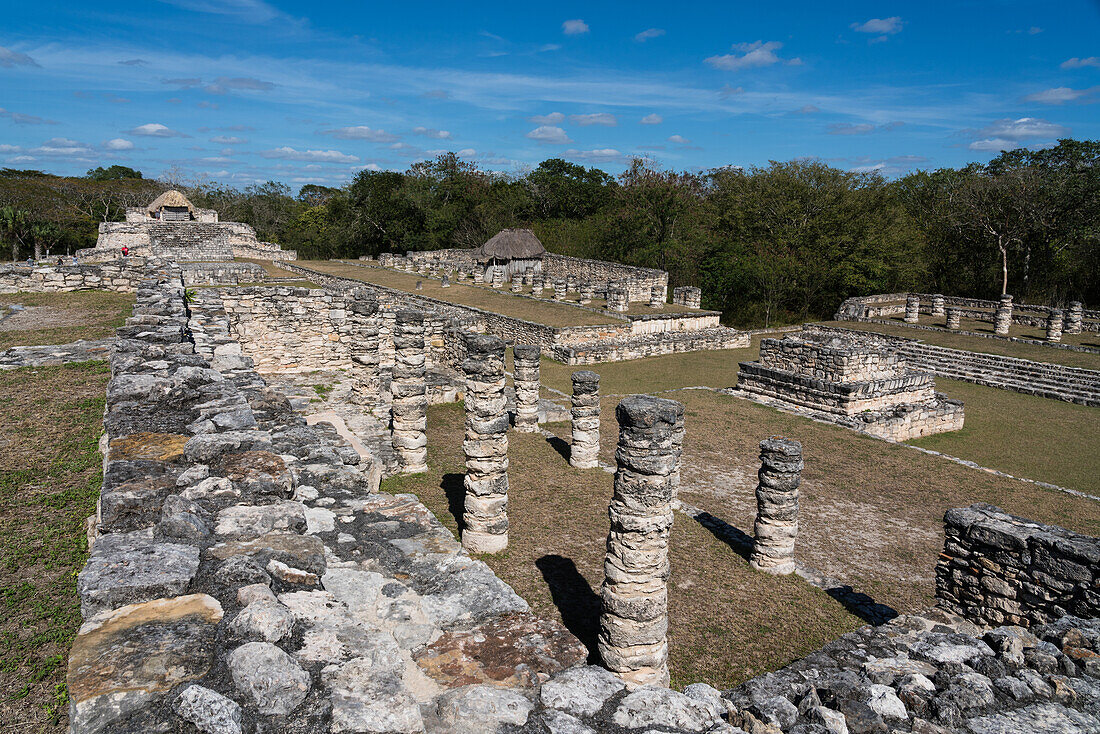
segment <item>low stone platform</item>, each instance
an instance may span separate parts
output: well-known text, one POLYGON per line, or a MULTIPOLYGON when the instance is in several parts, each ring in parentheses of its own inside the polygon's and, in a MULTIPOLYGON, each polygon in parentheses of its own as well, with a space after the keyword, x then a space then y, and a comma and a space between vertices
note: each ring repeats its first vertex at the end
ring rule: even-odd
POLYGON ((108 359, 115 339, 109 338, 101 340, 79 340, 70 344, 58 345, 24 346, 14 347, 0 352, 0 370, 16 369, 22 367, 34 367, 57 366, 70 363, 108 359))
POLYGON ((899 441, 962 428, 964 420, 963 404, 936 392, 932 374, 910 370, 905 360, 881 341, 807 330, 798 335, 761 341, 759 362, 741 362, 735 394, 816 418, 833 422, 880 437, 899 441))

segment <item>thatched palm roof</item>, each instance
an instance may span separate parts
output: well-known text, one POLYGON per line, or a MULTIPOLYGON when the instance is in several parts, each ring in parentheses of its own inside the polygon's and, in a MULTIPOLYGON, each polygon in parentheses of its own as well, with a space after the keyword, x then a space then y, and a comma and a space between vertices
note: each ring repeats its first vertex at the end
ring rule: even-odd
POLYGON ((480 261, 490 260, 494 258, 507 260, 540 258, 547 252, 531 229, 517 229, 509 228, 501 231, 490 239, 483 245, 474 251, 475 257, 480 261))
POLYGON ((164 207, 185 207, 194 214, 195 208, 182 193, 176 190, 168 190, 159 196, 147 207, 147 211, 152 215, 164 207))

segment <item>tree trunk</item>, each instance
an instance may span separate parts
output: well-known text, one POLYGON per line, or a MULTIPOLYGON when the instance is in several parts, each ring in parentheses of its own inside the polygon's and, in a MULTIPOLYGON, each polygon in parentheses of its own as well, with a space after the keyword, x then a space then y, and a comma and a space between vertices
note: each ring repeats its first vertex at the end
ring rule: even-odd
POLYGON ((999 246, 1002 256, 1002 295, 1007 294, 1008 266, 1007 265, 1007 247, 1002 245, 999 246))
POLYGON ((34 247, 34 256, 36 261, 41 261, 43 258, 43 253, 41 241, 36 237, 34 247))

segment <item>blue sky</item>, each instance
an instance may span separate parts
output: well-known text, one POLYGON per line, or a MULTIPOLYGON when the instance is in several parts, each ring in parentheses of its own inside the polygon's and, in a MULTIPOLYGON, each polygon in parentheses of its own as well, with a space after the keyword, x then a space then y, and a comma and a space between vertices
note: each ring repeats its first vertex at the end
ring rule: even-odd
POLYGON ((816 156, 844 169, 881 171, 885 175, 991 159, 1003 148, 1049 145, 1058 138, 1100 139, 1100 2, 748 3, 294 3, 277 0, 158 0, 69 3, 4 1, 0 41, 0 165, 70 174, 115 162, 157 176, 168 170, 238 186, 269 180, 340 185, 364 168, 400 170, 439 151, 452 150, 488 169, 520 172, 546 158, 562 157, 617 173, 632 157, 645 156, 664 168, 695 170, 816 156))

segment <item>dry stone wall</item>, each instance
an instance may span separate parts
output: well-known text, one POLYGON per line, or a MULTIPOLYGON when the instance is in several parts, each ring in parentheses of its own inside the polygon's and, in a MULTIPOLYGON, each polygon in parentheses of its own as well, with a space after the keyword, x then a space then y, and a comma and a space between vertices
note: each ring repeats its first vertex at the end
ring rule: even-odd
MULTIPOLYGON (((921 293, 892 293, 849 298, 842 303, 834 316, 835 320, 854 320, 882 318, 906 313, 907 302, 910 297, 918 299, 918 313, 926 315, 938 315, 942 313, 940 307, 954 307, 961 317, 995 324, 997 311, 1002 307, 1000 301, 921 293)), ((1005 310, 1005 322, 1045 329, 1053 306, 1013 303, 1009 295, 1010 308, 1005 310)), ((1100 310, 1086 310, 1078 301, 1067 303, 1067 310, 1080 309, 1083 331, 1100 332, 1100 310)))
POLYGON ((0 293, 33 292, 63 292, 87 289, 98 289, 133 293, 143 278, 144 259, 133 260, 122 260, 94 265, 32 267, 21 265, 0 265, 0 293))
POLYGON ((205 285, 237 285, 241 283, 258 283, 267 280, 267 274, 263 267, 254 263, 220 262, 186 262, 180 264, 183 280, 185 286, 205 285))
POLYGON ((99 236, 95 247, 78 250, 77 256, 90 261, 101 261, 120 257, 122 248, 127 247, 131 255, 187 260, 232 261, 234 257, 270 260, 296 260, 297 252, 290 250, 283 250, 274 244, 259 241, 253 228, 247 224, 236 222, 166 222, 144 219, 140 221, 108 222, 99 224, 99 236))
POLYGON ((976 504, 969 507, 949 510, 944 517, 945 545, 936 569, 938 604, 980 624, 993 625, 1010 624, 1028 627, 1052 622, 1068 614, 1086 618, 1100 617, 1100 539, 1074 533, 1063 528, 1045 525, 1008 514, 992 505, 976 504))

